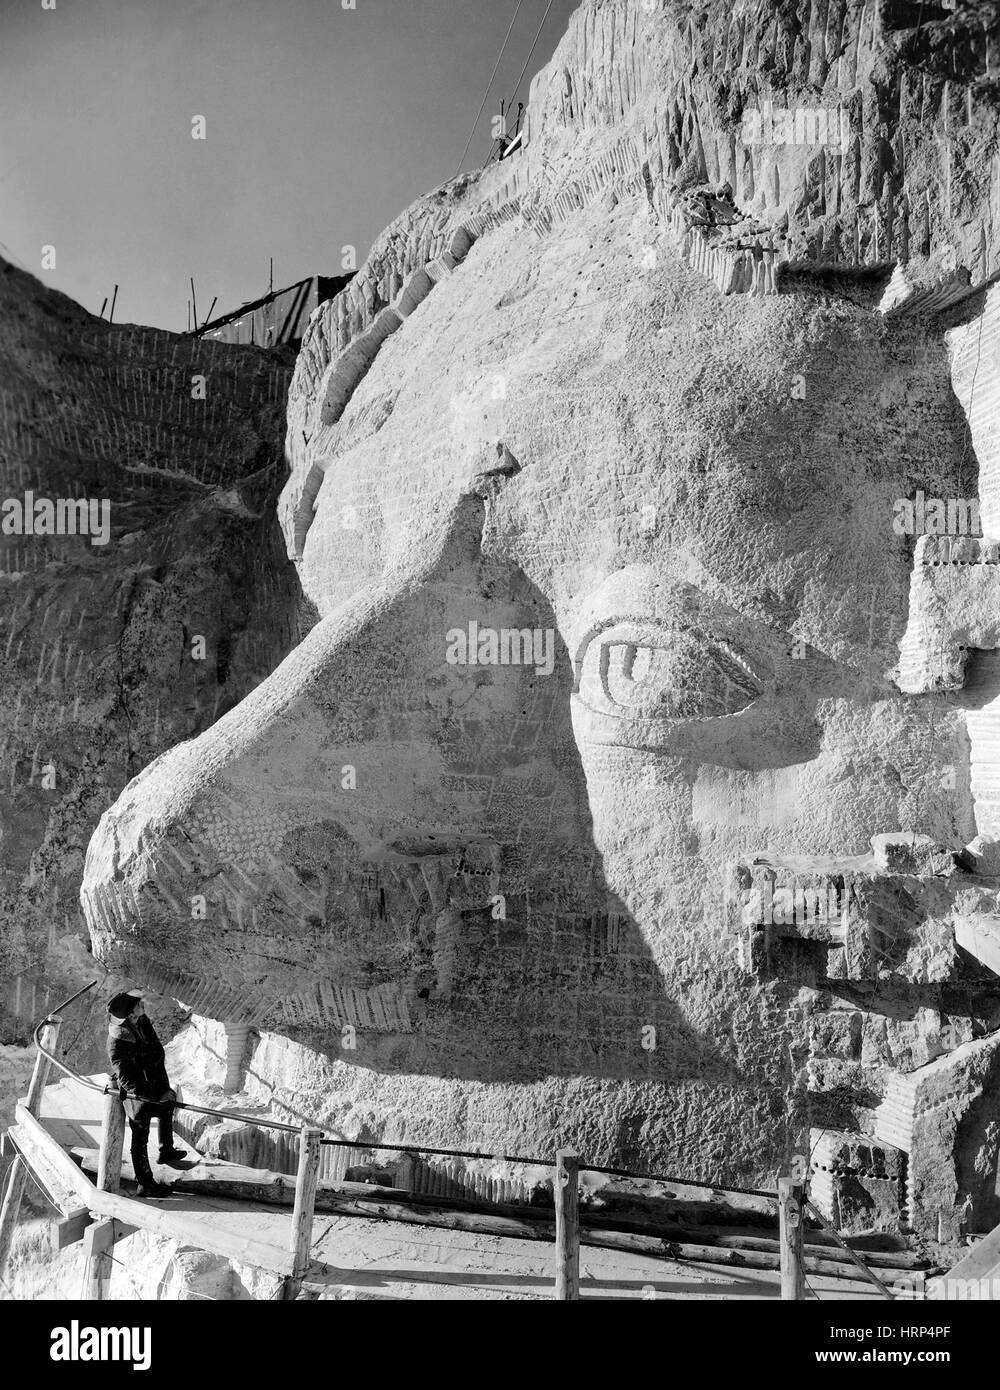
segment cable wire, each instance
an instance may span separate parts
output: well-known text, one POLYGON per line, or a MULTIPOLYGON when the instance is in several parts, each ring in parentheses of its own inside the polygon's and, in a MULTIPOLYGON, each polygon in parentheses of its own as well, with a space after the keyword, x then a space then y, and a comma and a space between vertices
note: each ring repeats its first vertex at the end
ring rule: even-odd
POLYGON ((27 273, 31 273, 28 268, 21 259, 14 254, 7 245, 0 240, 0 249, 4 250, 9 258, 20 268, 27 273))
POLYGON ((496 76, 499 66, 522 4, 524 0, 517 0, 517 4, 489 81, 464 149, 455 172, 455 176, 459 173, 467 154, 487 100, 491 86, 496 76))
POLYGON ((65 1057, 74 1051, 90 1021, 94 1007, 98 1000, 99 996, 95 995, 91 995, 89 1004, 83 1019, 78 1029, 71 1042, 62 1048, 62 1055, 65 1057))
MULTIPOLYGON (((139 1301, 154 1301, 143 1298, 142 1293, 131 1271, 127 1265, 109 1252, 105 1251, 107 1258, 124 1269, 135 1292, 139 1301)), ((205 1301, 231 1301, 217 1299, 209 1295, 205 1295, 189 1289, 186 1296, 193 1299, 201 1299, 205 1301)), ((159 1280, 153 1287, 158 1290, 162 1289, 177 1288, 177 1285, 169 1284, 164 1280, 159 1280)))
POLYGON ((540 35, 552 6, 553 0, 549 0, 546 8, 518 80, 512 92, 508 106, 512 105, 515 97, 526 72, 540 35))
POLYGON ((61 1218, 63 1214, 62 1210, 49 1193, 44 1189, 35 1176, 30 1166, 27 1162, 24 1157, 19 1154, 19 1159, 27 1174, 42 1197, 46 1205, 56 1211, 61 1218))

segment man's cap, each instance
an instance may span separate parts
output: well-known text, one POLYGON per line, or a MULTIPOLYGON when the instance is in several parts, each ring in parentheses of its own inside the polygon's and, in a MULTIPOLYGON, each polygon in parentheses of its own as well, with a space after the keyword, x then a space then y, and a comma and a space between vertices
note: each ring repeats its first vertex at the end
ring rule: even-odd
POLYGON ((132 1012, 138 1002, 144 997, 141 991, 118 992, 108 1003, 107 1008, 108 1013, 119 1019, 124 1019, 132 1012))

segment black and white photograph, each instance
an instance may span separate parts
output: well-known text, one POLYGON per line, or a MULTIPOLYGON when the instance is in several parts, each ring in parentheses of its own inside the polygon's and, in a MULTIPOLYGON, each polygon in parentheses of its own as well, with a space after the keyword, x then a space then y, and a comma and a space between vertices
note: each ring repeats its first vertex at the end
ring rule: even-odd
POLYGON ((641 1304, 635 1326, 719 1377, 882 1365, 972 1370, 990 1351, 989 1301, 1000 1301, 1000 2, 981 0, 0 0, 0 1331, 29 1376, 195 1373, 330 1375, 329 1342, 405 1358, 404 1341, 353 1309, 250 1313, 249 1303, 448 1303, 423 1331, 458 1352, 453 1305, 568 1301, 641 1304))

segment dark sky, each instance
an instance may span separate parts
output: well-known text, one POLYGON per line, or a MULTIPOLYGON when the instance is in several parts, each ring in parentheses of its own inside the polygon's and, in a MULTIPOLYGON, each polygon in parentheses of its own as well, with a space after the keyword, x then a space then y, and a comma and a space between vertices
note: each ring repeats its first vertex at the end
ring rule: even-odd
MULTIPOLYGON (((120 284, 115 320, 185 329, 190 276, 194 275, 200 318, 218 295, 215 316, 267 291, 269 256, 273 256, 276 288, 314 273, 340 274, 341 246, 355 244, 360 264, 376 234, 413 199, 454 174, 517 0, 358 0, 346 11, 341 0, 46 0, 0 0, 0 252, 97 313, 116 281, 120 284), (191 139, 192 117, 205 116, 207 139, 191 139), (42 246, 55 246, 56 270, 41 268, 42 246)), ((464 167, 481 165, 490 147, 490 118, 518 78, 548 0, 524 0, 464 167)), ((554 0, 517 98, 526 100, 530 78, 548 60, 579 0, 554 0)))

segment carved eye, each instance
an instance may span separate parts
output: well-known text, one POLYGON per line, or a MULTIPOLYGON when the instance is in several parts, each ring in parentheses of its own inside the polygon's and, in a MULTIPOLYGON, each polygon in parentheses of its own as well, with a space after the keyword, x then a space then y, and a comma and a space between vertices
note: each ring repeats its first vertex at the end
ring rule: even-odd
POLYGON ((581 700, 596 713, 648 720, 710 719, 732 715, 744 710, 763 693, 764 682, 728 643, 688 627, 663 628, 649 624, 618 623, 592 636, 581 658, 578 691, 581 700))

